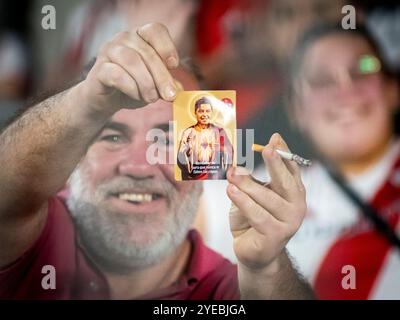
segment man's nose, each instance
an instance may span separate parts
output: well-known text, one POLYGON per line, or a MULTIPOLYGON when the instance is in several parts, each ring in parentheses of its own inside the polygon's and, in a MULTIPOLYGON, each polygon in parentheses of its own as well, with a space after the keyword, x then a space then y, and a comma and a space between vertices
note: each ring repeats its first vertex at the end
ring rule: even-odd
POLYGON ((118 167, 119 174, 124 175, 128 175, 137 177, 142 178, 146 178, 154 176, 156 170, 156 166, 149 164, 146 157, 146 153, 148 145, 144 137, 141 139, 135 139, 136 141, 128 145, 122 152, 121 156, 121 160, 118 167))

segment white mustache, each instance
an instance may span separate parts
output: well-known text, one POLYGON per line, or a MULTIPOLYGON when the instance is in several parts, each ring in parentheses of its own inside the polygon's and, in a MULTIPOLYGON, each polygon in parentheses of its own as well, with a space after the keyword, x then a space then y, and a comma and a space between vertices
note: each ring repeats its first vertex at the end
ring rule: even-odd
POLYGON ((174 186, 170 183, 166 181, 155 181, 154 179, 138 180, 133 178, 125 177, 119 177, 109 181, 105 182, 98 186, 95 190, 103 196, 106 196, 112 194, 123 193, 129 191, 140 191, 146 193, 156 193, 168 198, 172 198, 176 194, 174 186))

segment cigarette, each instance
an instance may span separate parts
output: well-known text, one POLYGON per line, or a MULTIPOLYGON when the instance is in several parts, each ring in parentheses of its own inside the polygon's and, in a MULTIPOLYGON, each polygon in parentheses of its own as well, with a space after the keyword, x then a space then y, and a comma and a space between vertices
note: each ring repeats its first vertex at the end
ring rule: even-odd
MULTIPOLYGON (((312 162, 311 161, 311 160, 306 159, 298 155, 287 152, 277 149, 274 150, 282 157, 282 158, 290 161, 294 161, 298 164, 302 166, 310 166, 312 162)), ((252 150, 256 152, 262 152, 265 146, 264 146, 257 144, 253 144, 252 146, 252 150)))

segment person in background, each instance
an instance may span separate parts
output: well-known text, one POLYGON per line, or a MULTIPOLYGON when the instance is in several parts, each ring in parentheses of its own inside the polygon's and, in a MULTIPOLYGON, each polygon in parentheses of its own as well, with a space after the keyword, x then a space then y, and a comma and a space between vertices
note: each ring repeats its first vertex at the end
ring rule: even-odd
MULTIPOLYGON (((285 70, 298 37, 315 21, 339 21, 344 1, 318 0, 289 0, 253 1, 237 0, 228 2, 233 6, 221 16, 216 32, 220 37, 213 50, 208 52, 203 52, 204 57, 200 62, 201 67, 205 65, 204 75, 209 86, 221 89, 235 89, 237 93, 237 127, 242 130, 242 143, 243 156, 251 153, 251 142, 245 144, 246 139, 251 140, 253 134, 254 142, 260 144, 269 136, 278 131, 291 147, 294 152, 310 158, 313 150, 298 130, 292 126, 285 110, 285 70), (218 64, 215 60, 222 62, 218 64)), ((232 239, 227 231, 226 217, 220 212, 227 212, 231 204, 223 191, 226 181, 206 181, 204 196, 204 234, 207 244, 233 261, 235 261, 235 256, 232 250, 232 239), (219 206, 212 205, 218 201, 219 206)), ((201 11, 204 21, 212 21, 214 16, 212 9, 221 12, 217 7, 223 7, 224 3, 216 1, 204 1, 212 4, 201 11)), ((254 162, 249 166, 264 168, 262 157, 255 153, 254 162)), ((216 21, 206 24, 205 29, 216 28, 216 21)), ((207 35, 212 29, 207 33, 201 33, 207 42, 207 35)))
POLYGON ((33 85, 33 60, 34 56, 32 48, 31 36, 31 32, 29 24, 29 16, 32 5, 32 1, 9 2, 10 1, 0 0, 0 130, 3 129, 13 116, 24 107, 24 100, 32 93, 33 85))
POLYGON ((28 19, 28 14, 31 8, 31 4, 27 1, 23 1, 17 4, 1 0, 0 3, 0 129, 1 127, 2 114, 8 103, 19 103, 28 96, 30 92, 31 80, 31 65, 32 55, 30 43, 28 19), (5 105, 4 109, 2 104, 5 105))
POLYGON ((312 167, 302 172, 307 194, 308 211, 304 223, 288 247, 306 276, 312 284, 318 298, 329 299, 400 299, 400 252, 364 213, 340 186, 329 172, 335 171, 364 203, 372 207, 394 232, 399 234, 400 201, 400 142, 394 131, 394 116, 399 106, 399 81, 389 70, 374 40, 363 26, 359 26, 354 30, 345 30, 339 25, 322 24, 313 26, 302 36, 291 58, 291 82, 289 96, 292 116, 296 124, 312 143, 322 160, 314 163, 312 167))
POLYGON ((357 21, 362 21, 371 34, 372 34, 379 44, 382 49, 382 53, 386 59, 388 66, 393 70, 400 72, 400 43, 398 40, 398 35, 400 31, 400 2, 393 0, 380 1, 376 0, 371 1, 353 0, 354 5, 357 13, 357 21))
POLYGON ((126 30, 131 30, 150 22, 156 21, 168 27, 181 55, 185 56, 191 53, 191 29, 192 19, 196 9, 196 0, 167 0, 163 1, 153 0, 97 0, 95 1, 86 1, 78 6, 72 14, 67 24, 66 36, 61 54, 61 61, 57 61, 50 68, 46 83, 49 86, 71 80, 78 76, 83 67, 96 56, 102 44, 110 40, 117 33, 126 30))

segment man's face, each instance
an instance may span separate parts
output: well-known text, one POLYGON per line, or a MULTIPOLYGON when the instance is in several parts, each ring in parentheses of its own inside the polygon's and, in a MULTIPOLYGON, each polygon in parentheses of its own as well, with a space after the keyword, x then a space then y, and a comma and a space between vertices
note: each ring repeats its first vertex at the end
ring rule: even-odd
POLYGON ((195 182, 175 182, 172 164, 162 164, 150 165, 146 156, 146 152, 149 145, 157 143, 159 157, 169 157, 169 153, 173 152, 172 134, 169 130, 169 123, 172 119, 172 108, 170 103, 161 100, 136 110, 122 109, 111 118, 89 149, 85 157, 70 179, 71 195, 68 203, 78 228, 81 240, 90 254, 106 268, 115 269, 124 269, 141 268, 155 263, 174 249, 183 241, 192 222, 197 209, 197 204, 201 191, 201 185, 195 182), (146 141, 146 136, 151 129, 157 129, 165 132, 165 138, 157 141, 146 141))
POLYGON ((369 156, 385 145, 392 135, 391 115, 398 102, 395 85, 379 72, 367 74, 358 73, 360 58, 366 55, 374 56, 374 52, 370 46, 362 37, 349 35, 336 34, 324 37, 313 44, 306 51, 300 75, 296 113, 300 125, 309 136, 319 150, 329 159, 336 161, 357 161, 369 156))
POLYGON ((212 112, 212 108, 210 104, 201 104, 197 109, 195 113, 196 117, 198 123, 202 125, 206 125, 210 124, 211 120, 212 112))

